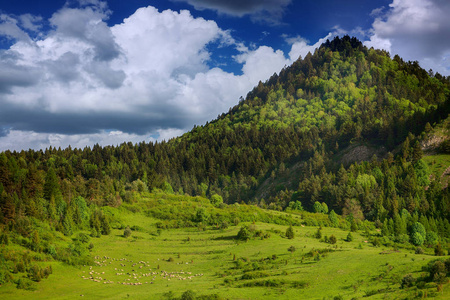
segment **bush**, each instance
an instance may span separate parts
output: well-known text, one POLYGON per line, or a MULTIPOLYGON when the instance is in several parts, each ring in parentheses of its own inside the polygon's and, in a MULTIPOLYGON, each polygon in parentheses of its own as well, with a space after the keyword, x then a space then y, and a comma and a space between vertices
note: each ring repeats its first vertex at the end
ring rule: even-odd
POLYGON ((12 281, 13 277, 12 276, 9 272, 8 270, 0 269, 0 285, 1 285, 8 282, 12 281))
POLYGON ((332 244, 336 244, 337 240, 337 238, 333 235, 332 234, 329 238, 329 243, 332 244))
POLYGON ((296 250, 295 246, 290 246, 287 250, 292 253, 296 251, 296 250))
POLYGON ((445 254, 440 243, 438 243, 435 248, 434 251, 435 251, 435 255, 438 256, 444 256, 445 254))
POLYGON ((349 242, 353 241, 353 237, 351 233, 352 232, 349 232, 345 240, 345 241, 349 242))
POLYGON ((260 278, 269 277, 270 275, 269 273, 258 271, 254 272, 246 272, 242 275, 241 279, 243 280, 256 279, 260 278))
POLYGON ((426 238, 426 231, 424 226, 419 222, 415 222, 412 227, 411 232, 411 237, 412 243, 416 245, 416 246, 421 245, 422 245, 426 238), (420 241, 420 244, 416 244, 419 243, 420 241), (420 234, 420 238, 419 236, 420 234))
POLYGON ((213 206, 218 207, 223 203, 223 199, 222 196, 218 195, 219 194, 215 194, 211 197, 210 201, 213 206))
POLYGON ((293 239, 295 235, 292 226, 289 226, 286 231, 286 237, 289 239, 293 239))
POLYGON ((447 272, 445 263, 443 261, 437 260, 439 261, 435 261, 431 266, 430 271, 430 277, 434 282, 439 283, 437 284, 444 283, 446 280, 446 274, 447 272))
POLYGON ((124 230, 123 235, 126 239, 127 238, 130 236, 131 236, 132 232, 130 228, 128 227, 124 230))
POLYGON ((247 241, 251 236, 250 230, 249 230, 248 226, 242 226, 237 235, 237 239, 242 240, 243 240, 247 241))
POLYGON ((402 289, 406 287, 410 287, 414 285, 416 280, 415 279, 411 274, 408 274, 404 276, 401 282, 401 287, 402 289))
POLYGON ((415 250, 415 254, 424 254, 424 251, 421 247, 417 247, 415 250))
POLYGON ((413 232, 413 234, 411 236, 411 241, 414 245, 419 246, 423 244, 424 242, 424 237, 420 233, 416 231, 417 232, 413 232))
POLYGON ((227 221, 223 221, 222 223, 221 221, 220 228, 221 229, 227 229, 229 227, 229 223, 227 221))
POLYGON ((356 232, 358 229, 358 227, 354 219, 352 219, 351 222, 350 228, 351 232, 356 232))
POLYGON ((371 241, 374 247, 377 247, 381 245, 381 243, 379 239, 379 238, 376 237, 371 240, 373 241, 371 241))
POLYGON ((182 295, 180 299, 183 300, 195 300, 196 298, 195 294, 192 290, 188 290, 186 291, 182 294, 182 295))
POLYGON ((438 241, 438 235, 434 232, 431 231, 426 234, 426 242, 428 246, 432 247, 436 245, 438 241))
POLYGON ((328 216, 329 219, 333 227, 337 227, 339 224, 338 216, 337 215, 334 211, 333 209, 328 216))
POLYGON ((88 243, 90 239, 89 235, 88 235, 84 233, 80 232, 80 234, 79 232, 73 240, 75 240, 73 241, 77 240, 83 243, 88 243))
POLYGON ((34 265, 30 267, 28 271, 28 277, 32 280, 38 282, 40 282, 42 279, 42 273, 40 268, 38 265, 34 265))
POLYGON ((37 289, 37 286, 34 282, 27 278, 20 278, 17 282, 17 288, 19 289, 23 289, 33 291, 37 289))
POLYGON ((321 239, 322 237, 321 229, 319 228, 315 234, 314 237, 318 239, 321 239))

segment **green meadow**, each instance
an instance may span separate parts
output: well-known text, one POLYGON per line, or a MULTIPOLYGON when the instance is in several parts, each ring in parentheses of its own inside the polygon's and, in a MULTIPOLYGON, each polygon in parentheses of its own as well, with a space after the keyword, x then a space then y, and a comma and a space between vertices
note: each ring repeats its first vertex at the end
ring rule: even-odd
MULTIPOLYGON (((301 214, 293 215, 277 212, 276 216, 297 221, 293 227, 294 237, 290 239, 286 237, 286 231, 289 226, 257 221, 242 222, 225 226, 204 226, 161 229, 161 221, 136 208, 148 205, 152 200, 147 198, 133 207, 110 209, 117 222, 133 228, 129 237, 124 237, 124 229, 113 229, 110 234, 91 239, 94 246, 91 251, 93 263, 86 265, 72 266, 59 262, 50 262, 53 272, 48 278, 38 282, 36 291, 23 290, 10 283, 0 287, 0 298, 5 299, 186 299, 193 293, 199 299, 410 299, 426 297, 436 299, 450 299, 450 288, 448 284, 439 287, 433 282, 423 281, 412 287, 401 288, 402 278, 409 273, 419 281, 427 276, 422 266, 436 259, 432 248, 424 248, 425 254, 415 254, 415 247, 406 244, 399 248, 397 244, 388 246, 375 242, 383 239, 378 229, 360 229, 351 233, 353 240, 347 241, 349 230, 322 226, 320 239, 316 237, 320 226, 305 226, 300 223, 306 216, 301 214), (252 236, 247 240, 237 240, 238 233, 243 226, 247 226, 252 236), (332 235, 337 239, 335 243, 326 242, 332 235)), ((167 207, 179 202, 174 195, 172 204, 170 196, 163 204, 167 207)), ((237 210, 252 210, 247 206, 241 205, 237 210)), ((255 213, 262 214, 263 210, 255 209, 255 213)), ((50 263, 42 262, 43 267, 50 263)), ((191 200, 184 205, 192 204, 191 200)))

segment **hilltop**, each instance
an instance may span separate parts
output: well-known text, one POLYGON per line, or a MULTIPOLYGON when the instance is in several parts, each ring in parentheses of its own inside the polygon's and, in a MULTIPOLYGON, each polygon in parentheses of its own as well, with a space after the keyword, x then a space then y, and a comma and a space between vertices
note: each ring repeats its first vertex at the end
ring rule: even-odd
MULTIPOLYGON (((330 227, 330 234, 340 236, 349 231, 357 232, 375 247, 384 247, 384 251, 425 251, 424 261, 429 261, 432 254, 448 254, 450 234, 450 199, 448 185, 450 158, 449 146, 450 78, 421 69, 417 62, 407 62, 384 51, 368 48, 355 38, 345 37, 329 40, 316 50, 259 84, 227 112, 179 137, 166 142, 132 144, 78 149, 50 149, 0 153, 0 235, 2 266, 0 283, 13 283, 25 289, 53 273, 50 266, 93 265, 92 253, 104 256, 98 247, 109 249, 117 236, 144 231, 142 247, 162 230, 185 235, 192 230, 209 232, 234 226, 223 239, 235 241, 241 221, 244 227, 259 222, 264 231, 253 228, 249 237, 263 237, 274 223, 283 234, 288 226, 306 226, 309 233, 295 247, 305 242, 314 253, 317 246, 310 233, 313 227, 330 227)), ((312 284, 287 278, 276 282, 279 288, 312 284)), ((446 281, 433 281, 430 287, 437 288, 446 281)), ((115 251, 130 251, 130 242, 115 251)), ((246 275, 230 270, 224 276, 246 275)), ((411 272, 418 272, 421 265, 417 263, 411 272)), ((273 284, 267 279, 255 284, 273 284)), ((430 282, 423 277, 417 282, 430 282)), ((407 276, 402 271, 395 276, 407 276)))

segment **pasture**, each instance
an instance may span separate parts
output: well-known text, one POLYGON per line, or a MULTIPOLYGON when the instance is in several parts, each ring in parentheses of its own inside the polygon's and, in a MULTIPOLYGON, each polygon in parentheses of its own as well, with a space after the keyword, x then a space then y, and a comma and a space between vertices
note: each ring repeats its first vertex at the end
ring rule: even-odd
POLYGON ((5 299, 173 299, 190 290, 199 296, 228 299, 394 299, 425 295, 439 299, 448 299, 450 295, 448 284, 438 292, 434 283, 426 283, 421 288, 401 289, 400 284, 404 275, 409 274, 416 278, 422 275, 421 267, 436 258, 430 248, 423 254, 415 254, 412 247, 400 248, 374 246, 364 232, 352 232, 353 241, 345 241, 349 232, 336 228, 322 227, 322 240, 315 238, 318 226, 293 226, 295 236, 292 240, 285 237, 287 226, 257 222, 242 223, 225 229, 205 228, 183 228, 158 230, 155 225, 157 220, 140 213, 121 211, 121 221, 136 229, 127 239, 123 235, 123 230, 113 229, 110 235, 92 239, 94 264, 74 267, 57 262, 52 262, 53 274, 39 283, 36 291, 18 290, 11 283, 0 287, 0 297, 5 299), (247 225, 256 235, 247 241, 236 240, 237 233, 243 225, 247 225), (324 243, 324 237, 336 236, 336 244, 324 243))

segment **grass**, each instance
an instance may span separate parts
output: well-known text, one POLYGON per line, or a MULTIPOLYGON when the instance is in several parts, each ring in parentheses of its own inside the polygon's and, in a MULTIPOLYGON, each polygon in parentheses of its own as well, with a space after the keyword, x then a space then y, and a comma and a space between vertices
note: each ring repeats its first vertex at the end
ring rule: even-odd
MULTIPOLYGON (((327 227, 322 227, 322 237, 334 235, 337 239, 336 244, 332 245, 314 238, 318 226, 293 226, 295 236, 292 240, 284 237, 288 225, 259 222, 245 222, 223 229, 198 227, 167 229, 159 229, 156 225, 162 221, 151 217, 146 209, 160 205, 161 209, 176 209, 181 217, 189 210, 195 212, 195 205, 209 206, 202 199, 184 200, 176 196, 153 195, 142 199, 141 203, 108 209, 107 213, 114 216, 116 227, 110 235, 91 239, 94 245, 92 252, 95 264, 75 267, 57 262, 42 261, 42 266, 52 265, 53 273, 50 277, 39 282, 35 291, 18 290, 11 282, 0 287, 0 299, 168 299, 172 296, 180 297, 183 292, 191 290, 198 295, 218 295, 224 299, 332 299, 336 296, 341 296, 345 299, 394 299, 411 297, 423 291, 437 299, 450 299, 450 287, 448 283, 439 293, 435 284, 429 283, 420 288, 400 289, 401 280, 405 274, 412 274, 416 279, 422 275, 421 267, 435 259, 432 249, 425 249, 426 253, 422 255, 414 254, 414 249, 405 245, 401 250, 390 247, 374 247, 369 240, 380 232, 373 230, 368 238, 362 231, 352 233, 354 241, 346 242, 348 231, 327 227), (235 236, 244 224, 260 235, 247 241, 238 241, 235 236), (133 229, 131 236, 125 238, 123 234, 126 226, 133 229)), ((303 213, 290 216, 283 212, 265 212, 275 216, 270 220, 290 220, 296 225, 312 217, 310 213, 303 213)), ((263 212, 244 205, 224 208, 248 219, 243 213, 250 215, 263 212)), ((327 215, 314 215, 319 219, 327 215)))
MULTIPOLYGON (((349 232, 334 228, 322 228, 322 236, 336 235, 337 243, 332 245, 319 241, 313 237, 318 227, 294 226, 295 239, 282 238, 287 226, 262 223, 246 224, 271 235, 267 239, 253 238, 246 242, 238 241, 234 238, 243 223, 223 230, 209 229, 201 232, 196 228, 187 228, 163 230, 158 235, 153 224, 157 221, 140 213, 122 212, 122 221, 131 226, 138 225, 146 230, 133 231, 132 237, 123 238, 123 230, 113 230, 110 235, 93 239, 95 262, 93 266, 72 267, 59 263, 52 263, 53 273, 49 278, 38 283, 37 291, 18 290, 11 284, 0 287, 0 299, 72 299, 76 298, 97 299, 163 299, 171 292, 179 298, 184 291, 193 290, 198 295, 217 294, 226 299, 330 299, 339 295, 347 299, 357 298, 380 299, 394 299, 408 296, 415 291, 399 289, 401 278, 409 273, 418 278, 421 273, 421 267, 436 257, 429 254, 417 255, 410 249, 393 250, 385 247, 373 247, 362 234, 353 233, 353 242, 343 241, 349 232), (287 249, 293 245, 296 250, 291 253, 287 249)), ((435 296, 439 299, 447 299, 450 295, 448 285, 442 292, 435 296)))
POLYGON ((436 154, 438 155, 434 155, 424 156, 423 159, 427 164, 429 167, 432 174, 444 185, 448 182, 449 175, 442 176, 445 171, 446 171, 449 166, 450 168, 450 154, 436 154))

